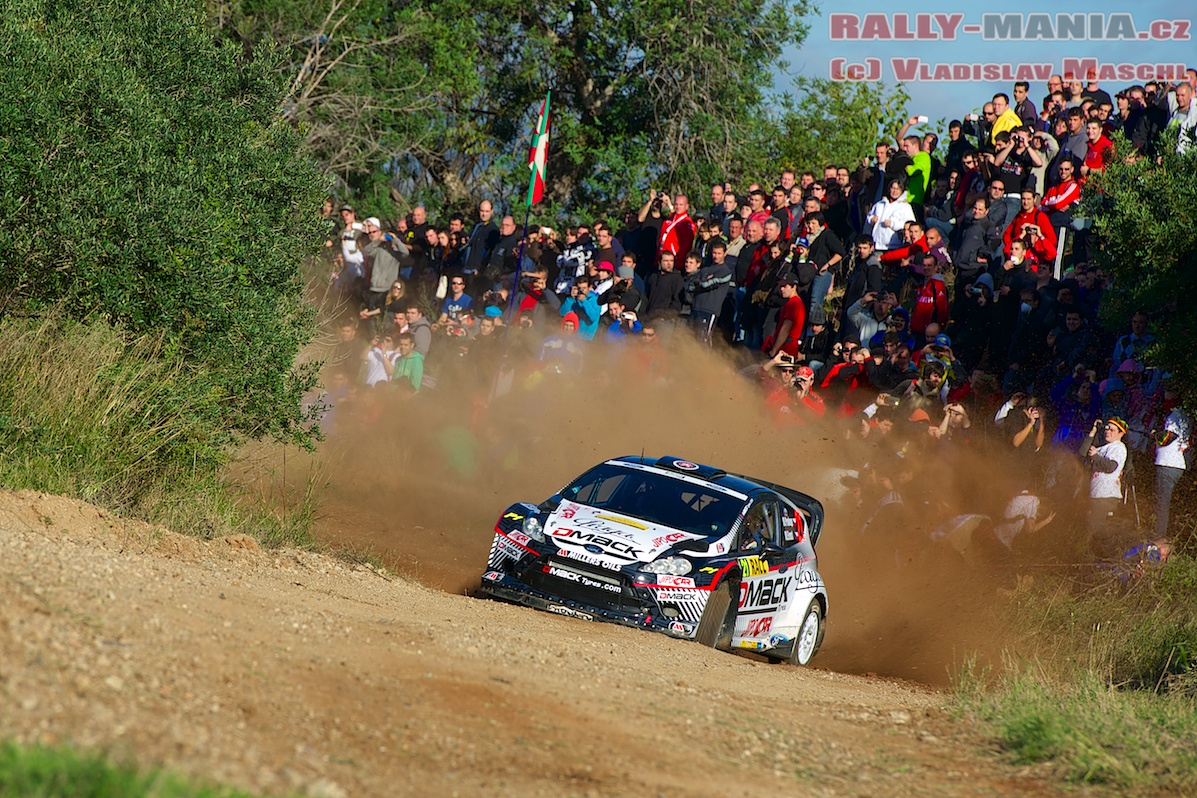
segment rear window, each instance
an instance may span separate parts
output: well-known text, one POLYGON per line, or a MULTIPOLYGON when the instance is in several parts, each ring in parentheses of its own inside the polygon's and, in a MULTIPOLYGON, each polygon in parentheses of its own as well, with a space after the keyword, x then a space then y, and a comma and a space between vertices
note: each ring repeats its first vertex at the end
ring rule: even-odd
POLYGON ((706 536, 726 533, 744 505, 742 500, 715 490, 707 490, 698 484, 656 473, 603 464, 581 475, 561 492, 563 499, 615 512, 680 530, 706 536))

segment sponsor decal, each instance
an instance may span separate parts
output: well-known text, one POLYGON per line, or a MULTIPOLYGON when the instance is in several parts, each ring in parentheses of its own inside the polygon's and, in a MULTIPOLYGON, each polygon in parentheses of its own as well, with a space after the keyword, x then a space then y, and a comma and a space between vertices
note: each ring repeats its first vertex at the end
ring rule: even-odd
POLYGON ((531 538, 527 535, 521 532, 513 531, 512 532, 504 533, 507 537, 519 544, 525 546, 529 546, 531 543, 531 538))
POLYGON ((722 541, 716 544, 716 552, 722 554, 725 550, 725 545, 722 541))
POLYGON ((660 536, 654 537, 652 544, 653 548, 658 548, 664 545, 670 545, 679 541, 692 537, 689 533, 679 532, 675 532, 660 536))
POLYGON ((743 557, 738 560, 743 576, 748 577, 763 576, 768 574, 769 570, 767 561, 763 560, 758 556, 743 557))
POLYGON ((577 505, 567 504, 564 508, 559 511, 560 516, 567 519, 571 519, 575 517, 579 508, 577 505))
POLYGON ((623 538, 629 540, 635 540, 634 534, 629 531, 593 518, 583 518, 572 521, 570 526, 595 532, 601 533, 607 536, 623 538))
POLYGON ((579 611, 565 606, 557 605, 551 605, 547 607, 547 611, 557 614, 589 621, 595 620, 591 614, 579 611))
POLYGON ((638 548, 632 543, 625 540, 618 540, 605 536, 579 530, 566 528, 557 528, 550 531, 550 535, 570 544, 585 547, 588 543, 599 547, 607 553, 624 559, 633 560, 641 559, 643 555, 643 550, 638 548))
POLYGON ((622 517, 602 514, 596 514, 594 517, 598 519, 606 520, 643 530, 647 530, 649 526, 643 523, 622 517))
POLYGON ((715 574, 717 573, 722 569, 712 566, 706 566, 700 569, 699 568, 700 573, 704 573, 715 574))
POLYGON ((657 584, 662 587, 691 588, 695 588, 695 583, 693 579, 689 577, 685 577, 670 575, 659 575, 657 578, 657 584))
POLYGON ((587 544, 583 547, 584 550, 593 554, 601 554, 603 550, 601 547, 593 544, 587 544))
POLYGON ((799 585, 813 587, 819 583, 819 580, 816 574, 813 570, 803 570, 799 572, 797 579, 799 585))
POLYGON ((738 645, 741 649, 759 650, 764 648, 766 644, 760 641, 746 640, 741 640, 738 645))
POLYGON ((749 619, 747 628, 744 634, 749 637, 757 637, 767 632, 771 631, 772 616, 749 619))
POLYGON ((672 462, 674 467, 686 471, 697 471, 700 467, 696 464, 688 461, 676 460, 672 462))
POLYGON ((769 638, 769 647, 776 648, 786 645, 790 642, 790 638, 776 633, 769 638))
POLYGON ((486 581, 502 581, 503 575, 498 571, 491 570, 484 573, 482 579, 486 581))
POLYGON ((604 590, 618 594, 622 591, 620 586, 591 578, 581 573, 549 565, 542 566, 542 571, 552 576, 574 582, 585 587, 604 590))
POLYGON ((519 521, 523 520, 526 516, 513 512, 507 512, 503 517, 504 520, 508 520, 519 521))
POLYGON ((497 537, 495 541, 496 549, 503 554, 517 560, 525 556, 524 550, 505 538, 501 537, 497 537))
POLYGON ((739 607, 743 610, 776 610, 783 604, 789 601, 789 590, 793 580, 793 576, 782 576, 773 578, 741 582, 739 607))
POLYGON ((678 621, 674 621, 669 624, 669 631, 680 634, 689 634, 689 630, 686 625, 678 621))
POLYGON ((575 560, 604 568, 610 570, 617 571, 622 567, 618 564, 611 563, 600 558, 583 552, 570 549, 562 549, 557 552, 557 556, 575 560))

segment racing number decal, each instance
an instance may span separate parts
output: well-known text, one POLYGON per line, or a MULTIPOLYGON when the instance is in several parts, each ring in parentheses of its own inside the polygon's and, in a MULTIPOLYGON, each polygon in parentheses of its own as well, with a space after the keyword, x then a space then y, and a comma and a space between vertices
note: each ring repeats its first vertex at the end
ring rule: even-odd
POLYGON ((738 560, 742 573, 743 577, 766 576, 769 572, 769 567, 767 562, 758 556, 743 557, 738 560))

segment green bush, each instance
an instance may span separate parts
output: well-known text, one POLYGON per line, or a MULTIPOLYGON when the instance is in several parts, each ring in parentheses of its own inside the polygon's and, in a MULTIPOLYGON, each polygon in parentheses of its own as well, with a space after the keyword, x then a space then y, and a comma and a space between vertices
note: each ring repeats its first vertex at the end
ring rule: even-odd
POLYGON ((311 479, 295 502, 286 516, 269 512, 270 501, 241 501, 221 477, 229 457, 229 432, 213 428, 209 422, 221 398, 198 368, 187 369, 163 354, 162 336, 130 336, 100 320, 87 325, 54 313, 41 320, 8 319, 0 325, 0 485, 13 489, 32 489, 76 497, 205 538, 242 531, 267 544, 311 545, 309 528, 316 504, 311 479))
POLYGON ((1119 690, 1105 683, 1093 672, 1076 669, 1062 679, 1049 674, 1040 666, 1023 665, 1010 666, 996 684, 987 685, 973 672, 966 672, 955 693, 960 710, 988 726, 1018 763, 1051 762, 1067 780, 1089 783, 1104 783, 1126 789, 1141 788, 1148 792, 1163 791, 1170 794, 1192 794, 1197 787, 1197 710, 1191 696, 1159 695, 1143 691, 1119 690))
POLYGON ((239 798, 250 794, 226 788, 193 785, 180 777, 159 771, 141 772, 131 766, 113 764, 101 755, 81 753, 67 747, 51 748, 36 746, 25 747, 7 742, 0 744, 0 798, 149 798, 239 798))
POLYGON ((206 395, 188 405, 197 422, 224 434, 304 440, 307 420, 300 399, 314 383, 314 370, 295 366, 297 353, 313 334, 313 311, 304 304, 299 266, 318 247, 322 229, 317 213, 327 184, 314 163, 302 151, 302 133, 281 121, 280 108, 287 86, 274 55, 262 48, 247 57, 235 43, 217 38, 207 26, 201 3, 185 0, 0 0, 0 165, 0 314, 36 316, 61 305, 77 317, 104 317, 130 333, 151 335, 163 358, 189 375, 189 392, 206 395))

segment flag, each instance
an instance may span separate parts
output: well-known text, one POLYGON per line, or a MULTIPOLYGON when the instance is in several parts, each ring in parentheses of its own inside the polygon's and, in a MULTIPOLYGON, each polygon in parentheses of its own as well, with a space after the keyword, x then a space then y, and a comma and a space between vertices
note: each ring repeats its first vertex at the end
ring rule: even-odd
POLYGON ((545 184, 545 174, 550 123, 549 104, 551 95, 551 91, 546 94, 538 120, 536 130, 533 136, 529 157, 530 181, 527 198, 528 208, 541 201, 543 197, 545 184))

